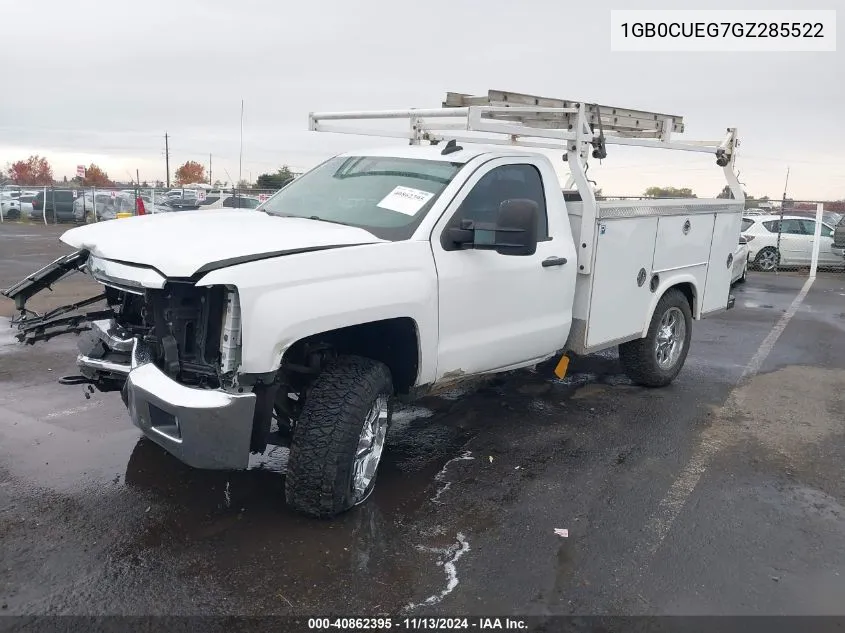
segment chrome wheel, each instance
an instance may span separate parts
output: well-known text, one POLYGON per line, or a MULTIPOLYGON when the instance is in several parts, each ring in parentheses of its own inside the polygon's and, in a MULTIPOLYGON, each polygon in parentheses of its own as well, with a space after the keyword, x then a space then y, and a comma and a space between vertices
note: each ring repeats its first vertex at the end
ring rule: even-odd
POLYGON ((353 502, 357 504, 363 502, 369 496, 383 450, 387 431, 389 415, 388 406, 388 398, 382 395, 377 398, 370 409, 365 419, 358 443, 353 466, 352 487, 353 502))
POLYGON ((758 254, 756 261, 757 264, 760 269, 767 272, 775 269, 778 261, 777 251, 775 249, 767 248, 758 254))
POLYGON ((682 353, 686 337, 686 324, 682 311, 676 307, 672 307, 665 312, 660 322, 657 333, 655 345, 655 356, 658 366, 662 369, 670 369, 676 364, 682 353))

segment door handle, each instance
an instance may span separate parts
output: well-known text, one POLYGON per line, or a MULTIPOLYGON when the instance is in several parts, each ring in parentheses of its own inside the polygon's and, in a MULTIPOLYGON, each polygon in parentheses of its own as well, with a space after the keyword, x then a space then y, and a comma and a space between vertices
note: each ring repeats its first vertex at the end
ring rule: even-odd
POLYGON ((542 261, 542 266, 544 267, 561 266, 567 264, 567 259, 563 257, 550 257, 542 261))

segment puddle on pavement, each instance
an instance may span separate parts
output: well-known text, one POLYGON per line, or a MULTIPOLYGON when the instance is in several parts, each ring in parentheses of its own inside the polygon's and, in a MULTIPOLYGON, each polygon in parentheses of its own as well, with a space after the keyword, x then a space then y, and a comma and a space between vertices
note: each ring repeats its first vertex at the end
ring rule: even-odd
MULTIPOLYGON (((364 573, 379 581, 356 593, 356 599, 379 605, 386 587, 405 588, 394 592, 403 600, 416 591, 419 599, 442 590, 443 570, 432 563, 431 552, 419 550, 418 546, 448 548, 455 540, 455 520, 468 538, 491 525, 476 525, 477 518, 461 514, 458 480, 472 477, 480 462, 471 461, 471 440, 479 433, 501 434, 501 425, 512 424, 512 411, 528 413, 524 423, 548 424, 560 403, 585 384, 618 378, 615 357, 605 356, 574 362, 569 383, 556 384, 543 372, 515 372, 451 394, 432 396, 396 409, 375 492, 367 503, 330 521, 316 521, 297 514, 285 505, 284 484, 289 450, 276 446, 250 459, 249 470, 234 472, 197 470, 185 465, 143 436, 126 446, 129 459, 118 467, 126 472, 121 486, 118 478, 94 495, 114 509, 113 515, 91 514, 92 529, 105 529, 112 561, 141 575, 149 572, 144 566, 167 560, 168 574, 193 576, 206 573, 233 587, 277 587, 284 597, 276 598, 276 590, 261 598, 255 609, 289 610, 288 601, 300 609, 316 604, 326 606, 326 596, 336 596, 338 611, 346 608, 344 587, 364 573)), ((385 609, 399 609, 403 604, 382 603, 385 609)))

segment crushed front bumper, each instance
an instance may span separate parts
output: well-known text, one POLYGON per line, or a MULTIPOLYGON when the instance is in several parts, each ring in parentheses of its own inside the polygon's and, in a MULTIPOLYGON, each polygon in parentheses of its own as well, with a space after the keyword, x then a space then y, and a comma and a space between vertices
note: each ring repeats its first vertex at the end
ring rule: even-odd
POLYGON ((233 394, 220 390, 189 388, 174 381, 152 362, 148 350, 142 342, 136 340, 132 351, 131 362, 124 389, 124 399, 132 421, 146 436, 186 464, 196 468, 222 470, 246 469, 248 463, 253 419, 256 397, 253 393, 233 394))

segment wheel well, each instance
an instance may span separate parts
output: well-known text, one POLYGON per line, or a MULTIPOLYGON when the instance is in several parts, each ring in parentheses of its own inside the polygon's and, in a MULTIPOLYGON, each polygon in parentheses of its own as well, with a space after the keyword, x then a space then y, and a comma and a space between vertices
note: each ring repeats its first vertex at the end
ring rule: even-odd
POLYGON ((687 299, 693 317, 695 317, 696 311, 696 297, 697 299, 695 288, 692 283, 686 282, 672 286, 670 289, 674 288, 682 292, 687 299))
POLYGON ((354 325, 316 334, 300 340, 290 347, 282 359, 282 367, 287 363, 301 364, 309 349, 316 345, 329 347, 336 355, 358 355, 382 362, 390 369, 396 393, 401 394, 409 392, 416 382, 419 368, 419 350, 417 326, 412 318, 402 317, 354 325))

